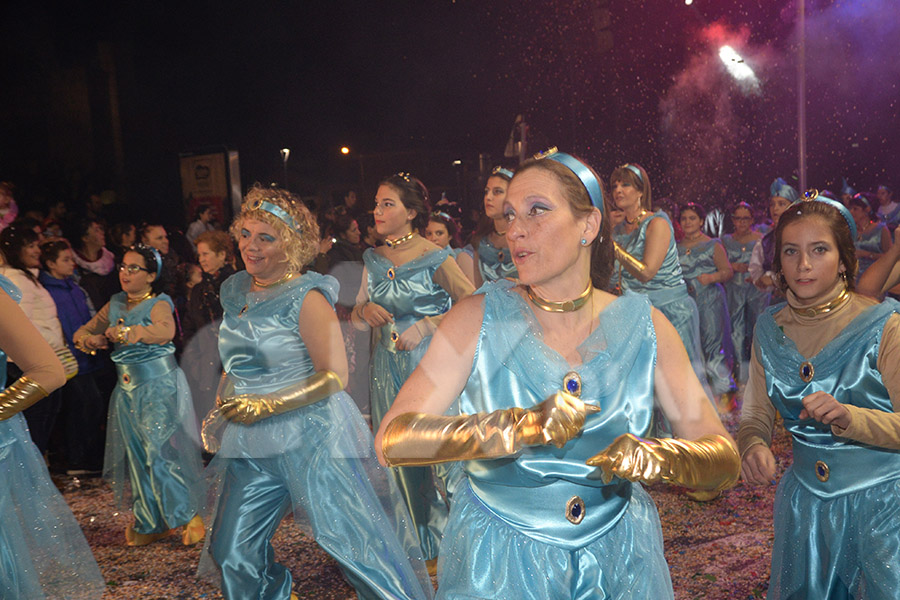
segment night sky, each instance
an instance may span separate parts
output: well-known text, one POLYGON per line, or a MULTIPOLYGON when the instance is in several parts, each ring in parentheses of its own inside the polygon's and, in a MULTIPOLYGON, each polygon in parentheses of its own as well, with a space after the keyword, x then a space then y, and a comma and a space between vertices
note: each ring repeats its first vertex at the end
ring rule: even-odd
MULTIPOLYGON (((115 64, 125 179, 115 185, 134 212, 165 214, 179 203, 178 152, 223 145, 240 152, 242 185, 283 180, 279 148, 291 147, 288 182, 299 193, 326 195, 345 186, 360 187, 367 198, 379 177, 401 169, 420 175, 428 186, 458 196, 462 170, 450 161, 460 158, 476 190, 479 152, 498 163, 517 114, 529 123, 529 154, 549 145, 584 156, 604 176, 625 161, 643 163, 653 180, 654 196, 723 204, 741 200, 761 202, 774 176, 791 177, 797 169, 796 94, 797 3, 776 0, 648 0, 531 1, 447 0, 345 2, 322 2, 10 2, 3 10, 0 32, 4 81, 0 95, 0 178, 16 180, 23 200, 62 196, 74 201, 90 186, 114 186, 111 127, 99 116, 107 106, 105 79, 96 77, 100 43, 115 64), (757 91, 747 91, 728 75, 716 53, 722 43, 731 43, 760 78, 757 91), (353 149, 349 157, 339 156, 342 144, 353 149)), ((896 188, 900 153, 898 14, 894 0, 807 1, 808 168, 810 185, 836 188, 844 175, 860 190, 885 182, 896 188)))

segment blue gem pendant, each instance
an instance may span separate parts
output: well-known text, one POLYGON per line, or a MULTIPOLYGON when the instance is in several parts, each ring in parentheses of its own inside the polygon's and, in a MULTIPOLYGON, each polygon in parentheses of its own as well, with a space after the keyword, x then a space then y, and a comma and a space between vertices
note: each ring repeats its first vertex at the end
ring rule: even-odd
POLYGON ((799 374, 802 380, 807 383, 813 379, 815 370, 813 365, 810 362, 806 361, 801 364, 799 371, 799 374))
POLYGON ((395 277, 395 272, 394 268, 389 268, 387 272, 387 278, 392 281, 395 277))
POLYGON ((571 371, 565 375, 563 381, 563 389, 572 396, 580 397, 582 390, 582 381, 578 373, 574 371, 571 371))
POLYGON ((568 521, 576 525, 581 523, 585 517, 586 509, 584 502, 579 496, 573 496, 567 503, 565 516, 568 521))

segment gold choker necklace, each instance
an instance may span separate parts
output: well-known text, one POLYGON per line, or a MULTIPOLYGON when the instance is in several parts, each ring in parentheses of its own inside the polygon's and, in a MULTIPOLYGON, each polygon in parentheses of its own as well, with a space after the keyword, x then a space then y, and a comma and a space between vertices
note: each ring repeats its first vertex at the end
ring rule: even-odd
POLYGON ((562 302, 551 301, 541 298, 534 292, 530 286, 526 286, 526 292, 530 300, 537 306, 543 310, 549 312, 573 312, 578 310, 585 305, 590 296, 593 289, 591 281, 589 281, 585 290, 575 299, 562 302))
POLYGON ((411 240, 416 234, 415 230, 401 237, 394 240, 385 239, 385 244, 390 248, 395 248, 411 240))
POLYGON ((835 298, 828 302, 817 306, 796 308, 791 305, 791 309, 798 315, 806 317, 813 317, 821 314, 825 314, 830 312, 842 305, 851 296, 846 286, 835 298))
POLYGON ((260 288, 267 288, 279 285, 294 278, 297 273, 290 271, 279 279, 273 282, 269 283, 265 283, 261 282, 254 277, 252 279, 254 285, 260 288))
POLYGON ((637 217, 633 220, 628 220, 626 217, 625 220, 626 224, 632 225, 640 222, 643 217, 647 214, 648 214, 646 210, 645 209, 641 209, 641 210, 637 217))
POLYGON ((135 305, 149 298, 153 295, 152 289, 141 296, 136 298, 127 297, 126 301, 128 305, 135 305))

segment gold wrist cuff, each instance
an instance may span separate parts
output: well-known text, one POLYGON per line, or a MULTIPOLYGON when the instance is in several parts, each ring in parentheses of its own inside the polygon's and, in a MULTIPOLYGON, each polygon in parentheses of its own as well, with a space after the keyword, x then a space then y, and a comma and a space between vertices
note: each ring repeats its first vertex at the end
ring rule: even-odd
POLYGON ((97 355, 97 350, 88 348, 84 345, 84 341, 92 335, 88 333, 81 336, 78 340, 74 340, 73 343, 76 349, 86 354, 93 356, 97 355))
POLYGON ((1 392, 0 393, 0 420, 5 420, 26 409, 48 395, 44 388, 26 376, 22 376, 1 392))
POLYGON ((615 258, 624 266, 637 273, 642 273, 647 269, 646 265, 623 249, 615 240, 613 243, 615 258))

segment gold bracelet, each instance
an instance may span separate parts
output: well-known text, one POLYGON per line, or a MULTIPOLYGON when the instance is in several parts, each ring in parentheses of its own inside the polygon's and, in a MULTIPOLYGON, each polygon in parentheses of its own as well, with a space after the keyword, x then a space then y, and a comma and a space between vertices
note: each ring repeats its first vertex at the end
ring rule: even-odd
POLYGON ((128 345, 128 334, 130 333, 131 327, 129 326, 119 326, 116 340, 118 344, 128 345))
POLYGON ((88 348, 85 344, 85 340, 92 335, 88 333, 82 336, 77 340, 73 341, 75 348, 84 353, 92 356, 96 356, 97 350, 88 348))

